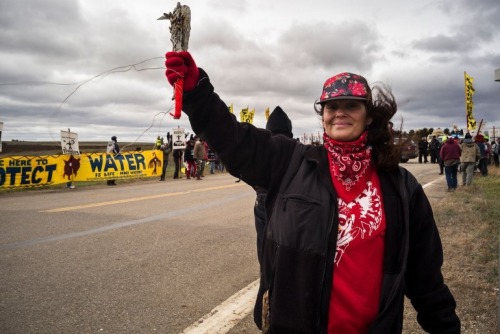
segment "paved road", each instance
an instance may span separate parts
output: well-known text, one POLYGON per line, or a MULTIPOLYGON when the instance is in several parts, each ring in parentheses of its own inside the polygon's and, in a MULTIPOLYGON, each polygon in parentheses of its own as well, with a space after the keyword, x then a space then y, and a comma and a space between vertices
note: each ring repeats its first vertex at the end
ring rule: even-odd
MULTIPOLYGON (((219 315, 225 312, 235 315, 231 308, 241 306, 245 298, 227 306, 228 298, 247 289, 258 277, 253 219, 254 190, 227 174, 207 176, 202 181, 188 180, 171 180, 163 183, 154 180, 108 187, 104 185, 66 190, 50 190, 0 194, 0 321, 0 333, 180 333, 216 308, 219 315)), ((423 184, 439 178, 437 165, 420 165, 411 161, 404 165, 414 172, 423 184)), ((251 320, 251 316, 247 316, 241 321, 233 319, 237 326, 219 333, 258 333, 251 320)), ((198 333, 207 332, 199 328, 198 333)), ((197 333, 193 330, 184 333, 197 333)))

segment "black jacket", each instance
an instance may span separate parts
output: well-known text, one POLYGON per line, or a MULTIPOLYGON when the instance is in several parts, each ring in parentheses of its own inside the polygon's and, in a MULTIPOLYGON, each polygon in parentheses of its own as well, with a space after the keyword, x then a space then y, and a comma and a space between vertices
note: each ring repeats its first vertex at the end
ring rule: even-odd
MULTIPOLYGON (((271 136, 270 132, 255 127, 247 123, 239 123, 233 115, 227 112, 226 104, 215 94, 206 74, 200 68, 200 80, 197 87, 191 92, 184 94, 184 110, 188 115, 195 133, 204 135, 210 145, 218 154, 230 173, 241 178, 251 186, 260 186, 268 189, 266 204, 269 221, 266 227, 261 268, 262 276, 255 312, 255 322, 261 327, 261 306, 263 292, 270 291, 270 333, 326 333, 338 223, 337 198, 331 179, 326 150, 321 146, 306 146, 283 136, 271 136)), ((444 283, 441 268, 443 260, 442 247, 430 204, 422 188, 411 174, 402 168, 392 172, 379 172, 386 215, 386 233, 382 289, 378 316, 369 332, 382 334, 401 333, 404 301, 404 295, 408 296, 417 312, 420 325, 429 333, 460 333, 460 322, 455 312, 456 303, 448 288, 444 283)))
POLYGON ((426 153, 428 152, 429 144, 425 139, 418 142, 419 153, 426 153))

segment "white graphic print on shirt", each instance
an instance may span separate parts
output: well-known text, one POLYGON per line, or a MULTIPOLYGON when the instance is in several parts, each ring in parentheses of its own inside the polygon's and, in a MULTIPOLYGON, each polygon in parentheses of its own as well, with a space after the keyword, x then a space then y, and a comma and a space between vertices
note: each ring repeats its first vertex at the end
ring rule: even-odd
POLYGON ((350 203, 346 203, 342 199, 338 198, 339 214, 339 225, 337 246, 334 263, 338 266, 342 257, 347 250, 348 245, 358 238, 365 239, 366 235, 371 236, 373 232, 379 228, 382 220, 382 211, 380 194, 369 180, 364 191, 350 203))

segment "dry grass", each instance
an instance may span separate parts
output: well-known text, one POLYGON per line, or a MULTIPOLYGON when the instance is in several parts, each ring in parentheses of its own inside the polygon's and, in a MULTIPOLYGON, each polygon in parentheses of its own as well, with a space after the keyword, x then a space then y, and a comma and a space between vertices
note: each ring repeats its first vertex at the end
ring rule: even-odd
MULTIPOLYGON (((444 251, 444 260, 443 272, 446 281, 457 301, 457 311, 462 323, 462 333, 500 333, 498 318, 498 299, 499 283, 498 279, 499 263, 499 235, 498 224, 500 220, 500 208, 498 199, 500 192, 500 168, 491 166, 487 177, 476 176, 471 187, 460 187, 455 193, 443 193, 443 198, 433 200, 432 205, 442 240, 444 251)), ((405 328, 404 333, 423 333, 415 320, 415 313, 408 302, 405 313, 405 328)))

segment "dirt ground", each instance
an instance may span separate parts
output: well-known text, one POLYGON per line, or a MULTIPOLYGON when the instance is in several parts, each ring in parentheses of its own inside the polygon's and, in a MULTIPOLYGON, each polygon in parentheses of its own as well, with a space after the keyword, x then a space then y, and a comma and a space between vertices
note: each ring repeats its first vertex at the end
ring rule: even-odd
MULTIPOLYGON (((457 302, 457 311, 462 324, 462 333, 499 333, 498 301, 499 283, 495 268, 498 268, 498 260, 490 254, 500 251, 497 243, 492 244, 491 239, 487 234, 492 232, 483 221, 479 219, 478 211, 482 208, 483 200, 474 195, 478 192, 473 185, 468 188, 458 188, 456 192, 450 193, 445 191, 446 187, 443 181, 443 185, 435 184, 431 192, 426 189, 434 211, 435 217, 441 236, 444 252, 444 260, 443 271, 445 279, 457 302), (489 252, 490 256, 484 255, 489 252)), ((405 310, 404 333, 424 333, 416 321, 416 315, 411 305, 407 303, 405 310)), ((498 235, 498 225, 493 231, 498 235)))

